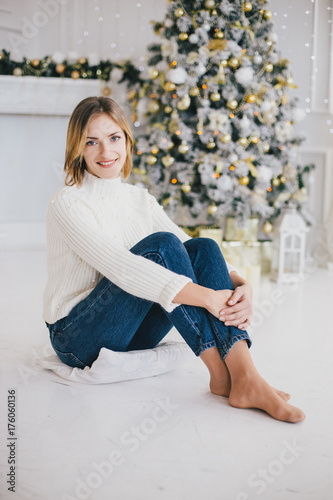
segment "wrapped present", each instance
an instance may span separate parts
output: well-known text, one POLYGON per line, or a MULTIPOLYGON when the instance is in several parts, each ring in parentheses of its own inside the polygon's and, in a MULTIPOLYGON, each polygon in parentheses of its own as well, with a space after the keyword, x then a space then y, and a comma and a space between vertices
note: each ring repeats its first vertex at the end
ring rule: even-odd
POLYGON ((221 228, 219 227, 200 227, 199 230, 199 236, 201 237, 210 238, 217 242, 221 249, 223 237, 223 232, 221 228))
POLYGON ((273 251, 273 242, 269 240, 265 241, 260 241, 261 247, 261 255, 260 262, 261 260, 262 273, 265 274, 269 274, 271 270, 271 266, 273 251))
POLYGON ((227 217, 226 221, 225 234, 225 241, 258 241, 259 220, 258 218, 252 217, 248 219, 244 226, 240 226, 237 221, 236 217, 227 217))
POLYGON ((258 289, 260 287, 261 273, 261 242, 222 241, 222 251, 225 258, 229 263, 236 267, 242 277, 248 281, 254 289, 258 289))

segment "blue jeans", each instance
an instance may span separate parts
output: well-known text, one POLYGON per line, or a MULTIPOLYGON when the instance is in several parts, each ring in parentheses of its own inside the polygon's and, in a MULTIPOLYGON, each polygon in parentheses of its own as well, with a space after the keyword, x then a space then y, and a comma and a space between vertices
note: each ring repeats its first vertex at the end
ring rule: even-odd
MULTIPOLYGON (((116 351, 126 351, 153 348, 164 338, 174 325, 197 357, 206 349, 217 346, 223 360, 235 342, 245 338, 250 348, 251 342, 248 333, 232 326, 227 326, 204 308, 186 305, 179 305, 170 314, 158 304, 129 294, 104 277, 90 294, 72 309, 67 316, 48 326, 52 345, 59 358, 69 366, 83 368, 90 365, 97 359, 100 349, 104 347, 116 351)), ((194 238, 183 243, 172 233, 158 232, 146 237, 134 246, 130 251, 149 259, 175 272, 192 278, 194 283, 216 290, 234 289, 220 247, 213 240, 206 238, 194 238)))

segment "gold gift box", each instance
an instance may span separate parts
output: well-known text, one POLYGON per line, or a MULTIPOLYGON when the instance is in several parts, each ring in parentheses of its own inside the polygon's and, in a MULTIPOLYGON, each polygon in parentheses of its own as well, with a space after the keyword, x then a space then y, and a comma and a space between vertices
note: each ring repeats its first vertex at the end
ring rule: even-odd
POLYGON ((225 238, 226 241, 252 241, 254 242, 258 240, 259 219, 255 217, 249 218, 244 227, 240 227, 237 225, 237 221, 235 217, 226 217, 225 238))

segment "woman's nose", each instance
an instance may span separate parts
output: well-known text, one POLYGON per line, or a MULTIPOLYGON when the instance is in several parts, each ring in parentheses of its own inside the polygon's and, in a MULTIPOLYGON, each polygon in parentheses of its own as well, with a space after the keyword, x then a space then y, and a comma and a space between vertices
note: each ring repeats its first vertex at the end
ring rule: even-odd
POLYGON ((107 157, 110 153, 112 150, 112 144, 109 142, 106 143, 104 142, 101 143, 101 148, 100 153, 102 156, 107 157))

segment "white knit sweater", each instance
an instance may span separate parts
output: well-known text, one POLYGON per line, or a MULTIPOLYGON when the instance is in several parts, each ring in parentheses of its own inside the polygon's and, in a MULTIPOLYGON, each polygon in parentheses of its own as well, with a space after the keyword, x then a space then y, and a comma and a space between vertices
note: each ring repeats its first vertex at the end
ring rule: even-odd
MULTIPOLYGON (((172 232, 183 242, 191 238, 171 221, 157 201, 147 190, 122 182, 120 177, 115 179, 102 179, 85 172, 82 187, 64 186, 55 193, 49 202, 46 221, 47 227, 47 259, 48 277, 43 300, 43 316, 45 321, 51 324, 68 315, 74 306, 87 297, 104 276, 130 294, 158 303, 170 312, 180 304, 171 303, 174 298, 187 283, 193 281, 188 277, 177 274, 154 262, 130 252, 130 248, 147 236, 158 231, 172 232)), ((228 264, 229 272, 234 269, 228 264)))

